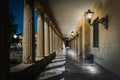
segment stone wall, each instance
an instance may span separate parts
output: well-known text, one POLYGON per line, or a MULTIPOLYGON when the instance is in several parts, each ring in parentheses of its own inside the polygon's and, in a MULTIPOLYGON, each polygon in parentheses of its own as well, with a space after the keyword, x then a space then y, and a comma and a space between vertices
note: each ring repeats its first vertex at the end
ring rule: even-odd
POLYGON ((105 25, 99 24, 99 47, 95 48, 93 46, 93 30, 91 27, 91 52, 94 56, 95 57, 95 61, 106 68, 120 75, 120 61, 119 63, 120 59, 120 3, 119 5, 120 1, 118 0, 98 0, 93 9, 93 10, 95 13, 93 19, 93 20, 97 17, 101 18, 107 15, 108 15, 109 20, 108 25, 108 29, 105 29, 104 26, 105 25))

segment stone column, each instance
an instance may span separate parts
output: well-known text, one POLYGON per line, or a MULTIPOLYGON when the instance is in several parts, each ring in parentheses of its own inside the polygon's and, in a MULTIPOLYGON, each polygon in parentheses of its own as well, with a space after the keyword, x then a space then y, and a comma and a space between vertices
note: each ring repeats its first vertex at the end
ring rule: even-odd
POLYGON ((74 40, 75 40, 75 53, 76 51, 76 36, 74 40))
POLYGON ((84 15, 82 22, 83 20, 82 24, 83 22, 82 27, 82 56, 84 60, 85 58, 85 26, 86 28, 85 23, 85 17, 84 15))
POLYGON ((81 26, 79 31, 80 31, 79 37, 80 36, 79 40, 80 42, 79 46, 80 44, 80 56, 82 57, 83 56, 82 49, 82 35, 83 37, 82 32, 82 28, 81 26))
POLYGON ((78 36, 76 36, 76 53, 78 53, 78 36))
POLYGON ((51 55, 53 52, 52 47, 53 49, 53 36, 52 31, 52 27, 51 26, 53 25, 50 25, 49 30, 50 28, 50 51, 51 55))
POLYGON ((75 52, 77 52, 77 36, 75 39, 75 52))
POLYGON ((59 43, 58 47, 60 50, 60 38, 58 36, 58 43, 59 43))
POLYGON ((72 41, 71 39, 71 50, 73 46, 72 41))
POLYGON ((45 56, 48 56, 49 54, 49 28, 47 23, 47 19, 45 19, 44 26, 45 24, 44 29, 45 27, 44 31, 45 41, 45 56))
POLYGON ((38 32, 37 37, 37 56, 36 54, 37 58, 45 57, 44 56, 44 18, 43 20, 44 16, 43 13, 40 13, 38 16, 38 27, 37 31, 38 29, 37 34, 38 32))
POLYGON ((80 40, 79 42, 80 36, 78 31, 78 55, 80 52, 80 40))
POLYGON ((48 54, 50 54, 50 21, 49 20, 47 21, 48 25, 48 54))
POLYGON ((34 22, 33 21, 34 5, 33 0, 24 0, 24 24, 23 39, 23 63, 30 63, 34 62, 35 58, 33 51, 33 33, 34 29, 33 31, 34 26, 33 28, 34 23, 33 25, 34 22))
POLYGON ((73 40, 73 51, 74 49, 74 38, 73 40))
POLYGON ((73 38, 72 40, 72 51, 74 46, 73 43, 73 38))
POLYGON ((7 35, 9 35, 8 31, 9 33, 8 28, 9 24, 8 19, 9 19, 8 12, 8 0, 0 0, 0 7, 1 5, 0 9, 1 13, 0 11, 0 38, 1 36, 0 41, 0 64, 1 62, 0 67, 0 80, 9 80, 9 36, 7 35))
POLYGON ((56 44, 57 40, 56 39, 56 34, 54 32, 54 50, 56 53, 56 44))
POLYGON ((74 52, 76 52, 76 38, 74 38, 74 52))
POLYGON ((58 37, 56 33, 56 50, 58 51, 59 42, 58 41, 58 37))
POLYGON ((53 27, 53 32, 52 30, 53 36, 53 52, 55 52, 55 35, 54 28, 54 24, 53 27))

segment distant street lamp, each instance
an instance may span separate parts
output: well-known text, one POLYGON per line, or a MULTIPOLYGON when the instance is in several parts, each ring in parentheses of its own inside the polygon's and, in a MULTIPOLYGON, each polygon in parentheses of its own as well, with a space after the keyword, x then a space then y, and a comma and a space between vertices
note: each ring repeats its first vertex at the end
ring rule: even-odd
POLYGON ((15 33, 13 36, 16 40, 17 36, 15 33))

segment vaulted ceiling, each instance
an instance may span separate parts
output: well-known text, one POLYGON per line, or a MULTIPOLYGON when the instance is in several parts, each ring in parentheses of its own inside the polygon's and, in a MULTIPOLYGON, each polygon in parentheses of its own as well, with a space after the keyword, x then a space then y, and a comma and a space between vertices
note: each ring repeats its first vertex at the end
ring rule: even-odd
POLYGON ((60 33, 61 32, 63 37, 68 37, 70 35, 71 31, 75 31, 74 30, 81 18, 81 17, 84 13, 85 12, 89 9, 93 8, 97 0, 48 0, 49 9, 50 9, 54 17, 57 24, 58 24, 58 28, 60 29, 60 33))

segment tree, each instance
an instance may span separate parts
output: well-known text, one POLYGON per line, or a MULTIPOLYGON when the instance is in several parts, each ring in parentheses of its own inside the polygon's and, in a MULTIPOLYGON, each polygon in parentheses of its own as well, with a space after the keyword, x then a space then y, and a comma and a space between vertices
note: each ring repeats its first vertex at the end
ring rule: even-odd
POLYGON ((9 29, 8 27, 9 31, 10 44, 15 42, 16 41, 13 36, 16 32, 18 26, 19 25, 14 23, 16 17, 12 14, 14 13, 10 13, 9 16, 9 29))

